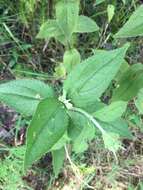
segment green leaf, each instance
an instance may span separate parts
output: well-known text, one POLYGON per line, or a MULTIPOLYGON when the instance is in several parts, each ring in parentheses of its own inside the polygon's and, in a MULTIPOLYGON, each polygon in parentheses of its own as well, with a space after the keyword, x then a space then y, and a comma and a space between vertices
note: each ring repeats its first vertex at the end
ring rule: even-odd
POLYGON ((109 122, 113 121, 122 116, 122 115, 125 111, 127 106, 127 102, 121 101, 116 101, 118 102, 114 102, 107 106, 106 106, 103 108, 99 110, 92 114, 96 118, 100 120, 105 122, 109 122))
POLYGON ((77 27, 76 27, 74 32, 79 33, 87 33, 94 32, 99 30, 99 28, 96 23, 95 21, 90 18, 86 16, 80 15, 78 19, 77 27))
POLYGON ((59 0, 56 4, 56 19, 59 25, 59 26, 63 32, 65 36, 68 41, 70 40, 71 36, 74 31, 77 24, 79 11, 79 0, 59 0))
POLYGON ((68 134, 71 139, 72 139, 73 143, 73 151, 76 153, 80 153, 85 151, 88 147, 88 142, 92 140, 95 136, 95 128, 91 122, 89 122, 89 120, 79 113, 70 111, 69 114, 71 119, 70 124, 68 130, 68 134))
POLYGON ((125 54, 129 46, 127 43, 124 47, 111 51, 105 51, 102 53, 97 54, 93 56, 74 67, 74 68, 71 72, 67 78, 64 83, 64 89, 66 93, 67 91, 67 99, 70 99, 73 104, 77 107, 85 107, 88 105, 97 101, 102 94, 107 88, 117 73, 120 67, 123 62, 125 54))
POLYGON ((34 114, 35 111, 39 102, 43 99, 50 97, 53 97, 54 95, 53 89, 49 86, 37 80, 22 79, 24 80, 16 80, 6 83, 0 85, 0 101, 1 101, 13 108, 18 112, 19 112, 27 116, 34 114))
MULTIPOLYGON (((66 39, 64 34, 62 34, 57 36, 54 38, 65 46, 67 45, 67 39, 66 39)), ((70 39, 70 43, 71 41, 73 39, 70 39)))
POLYGON ((26 169, 33 164, 32 163, 36 161, 41 158, 42 154, 43 155, 52 149, 52 148, 59 140, 63 135, 67 129, 68 121, 68 116, 65 109, 64 105, 54 98, 47 98, 39 103, 35 114, 28 129, 27 134, 27 146, 24 166, 25 164, 25 169, 26 169))
POLYGON ((105 131, 118 134, 121 138, 125 138, 132 139, 133 137, 133 136, 128 127, 128 123, 124 120, 122 119, 118 119, 112 122, 104 123, 106 122, 100 122, 101 126, 103 127, 105 131))
POLYGON ((105 107, 107 105, 105 104, 99 100, 98 101, 92 102, 92 103, 87 105, 84 107, 81 108, 83 109, 89 113, 91 114, 94 113, 94 112, 99 110, 105 107))
POLYGON ((116 81, 119 81, 125 72, 128 70, 129 66, 128 62, 124 60, 124 61, 121 66, 115 78, 116 81))
POLYGON ((65 156, 65 152, 64 148, 61 148, 61 149, 54 151, 52 151, 52 160, 53 168, 55 176, 56 177, 58 177, 59 174, 61 169, 62 169, 64 162, 65 156))
POLYGON ((40 30, 37 36, 37 38, 43 39, 47 39, 52 37, 56 37, 62 35, 63 33, 59 26, 58 25, 57 21, 55 20, 48 20, 48 21, 42 24, 40 28, 40 30))
POLYGON ((80 134, 73 143, 73 151, 78 154, 79 153, 81 153, 87 150, 88 148, 88 142, 89 142, 95 138, 95 128, 91 123, 87 123, 87 125, 84 124, 83 128, 80 134))
POLYGON ((125 38, 130 37, 143 36, 143 5, 141 5, 131 16, 129 20, 127 22, 119 31, 115 36, 117 38, 125 38))
POLYGON ((68 138, 67 130, 65 133, 59 140, 52 148, 51 151, 58 150, 65 146, 70 140, 69 136, 68 138))
POLYGON ((42 24, 40 28, 40 30, 36 37, 40 39, 49 39, 53 37, 57 40, 64 45, 67 43, 63 29, 61 28, 60 27, 59 22, 58 24, 57 20, 48 20, 48 21, 42 24))
POLYGON ((106 1, 104 0, 96 0, 96 5, 98 5, 106 1))
POLYGON ((143 89, 141 89, 137 95, 137 99, 135 100, 135 104, 141 114, 143 114, 143 89))
POLYGON ((114 153, 118 151, 121 147, 121 142, 119 140, 119 135, 115 133, 109 133, 106 132, 102 134, 103 139, 106 150, 107 148, 110 152, 111 151, 114 153))
POLYGON ((109 4, 107 8, 108 18, 108 23, 110 23, 113 18, 113 17, 115 13, 115 6, 111 4, 109 4))
POLYGON ((82 114, 81 114, 77 112, 69 111, 68 112, 69 114, 71 119, 70 120, 68 130, 68 135, 70 139, 71 137, 72 141, 76 140, 82 131, 84 127, 84 125, 87 125, 88 123, 87 117, 86 119, 82 114))
POLYGON ((128 101, 130 100, 137 95, 138 91, 143 87, 143 65, 139 63, 140 64, 135 64, 129 67, 130 68, 126 71, 118 82, 117 84, 117 88, 115 89, 113 94, 112 101, 117 101, 119 100, 128 101))
POLYGON ((67 72, 68 74, 74 67, 74 66, 80 63, 81 59, 79 52, 75 49, 70 49, 72 50, 67 50, 64 55, 63 62, 67 72))
MULTIPOLYGON (((116 75, 114 79, 117 81, 121 78, 123 74, 129 67, 129 65, 127 61, 125 60, 124 60, 120 67, 120 68, 116 75)), ((105 50, 97 49, 93 49, 94 56, 95 54, 99 54, 100 52, 101 56, 103 52, 107 52, 105 50)))

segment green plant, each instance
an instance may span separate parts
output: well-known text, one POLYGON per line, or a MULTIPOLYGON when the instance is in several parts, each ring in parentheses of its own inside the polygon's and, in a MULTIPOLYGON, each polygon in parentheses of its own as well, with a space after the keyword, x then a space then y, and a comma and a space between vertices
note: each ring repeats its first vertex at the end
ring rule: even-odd
POLYGON ((47 40, 51 38, 54 38, 64 45, 66 49, 63 59, 63 63, 62 63, 56 67, 55 72, 56 76, 64 78, 67 72, 68 74, 74 66, 76 64, 80 63, 80 55, 77 49, 74 48, 74 44, 76 40, 75 34, 78 33, 89 33, 98 31, 99 29, 95 21, 88 17, 83 15, 79 15, 79 0, 72 0, 66 1, 62 0, 57 2, 55 6, 55 13, 56 11, 55 19, 50 19, 44 23, 43 23, 37 36, 38 39, 43 39, 47 40))
MULTIPOLYGON (((52 152, 54 171, 56 176, 57 176, 62 166, 67 149, 66 144, 71 144, 74 152, 79 153, 85 151, 88 146, 88 142, 98 136, 102 136, 106 149, 111 150, 116 157, 116 151, 120 148, 122 148, 120 138, 132 138, 132 135, 128 128, 128 122, 121 117, 125 111, 129 100, 135 97, 140 89, 142 88, 142 79, 141 74, 143 68, 141 64, 137 64, 134 66, 127 66, 126 72, 120 72, 121 69, 126 63, 124 59, 129 46, 128 42, 123 47, 109 51, 97 50, 94 55, 85 60, 80 63, 80 56, 77 50, 73 48, 73 35, 77 32, 95 32, 98 28, 96 23, 87 17, 83 16, 79 16, 79 1, 71 0, 70 1, 60 0, 56 5, 56 19, 50 20, 43 24, 37 37, 47 39, 53 37, 65 45, 66 49, 62 66, 65 70, 63 73, 66 78, 63 83, 62 94, 57 94, 52 87, 39 81, 26 79, 13 81, 6 83, 0 85, 0 100, 12 107, 17 111, 27 116, 33 116, 30 126, 27 131, 27 145, 24 166, 26 170, 29 167, 43 155, 48 152, 52 152), (100 99, 104 93, 111 84, 114 78, 118 87, 114 91, 109 105, 104 104, 100 99), (130 85, 132 78, 134 78, 138 85, 130 85), (88 24, 90 28, 85 28, 86 24, 88 24), (128 90, 128 94, 127 96, 126 90, 128 90)), ((137 30, 135 34, 133 33, 134 25, 136 25, 136 14, 143 15, 143 6, 140 6, 127 23, 121 30, 122 35, 120 35, 120 30, 114 37, 123 37, 125 32, 126 37, 135 36, 141 35, 142 23, 139 22, 139 30, 137 30), (132 30, 128 31, 128 36, 126 32, 130 21, 132 24, 132 30)))
MULTIPOLYGON (((63 151, 63 147, 65 146, 66 142, 70 140, 73 144, 74 150, 76 152, 81 152, 87 148, 87 141, 95 137, 95 127, 98 128, 103 136, 104 143, 107 148, 115 153, 115 152, 121 145, 118 139, 120 134, 106 130, 105 126, 105 130, 100 120, 104 122, 112 122, 120 117, 126 108, 126 102, 120 101, 112 103, 109 107, 104 105, 96 112, 90 113, 85 110, 88 105, 94 105, 96 108, 96 103, 101 95, 107 88, 111 81, 115 76, 123 61, 124 56, 128 46, 127 44, 123 47, 113 51, 96 54, 82 63, 75 66, 64 83, 63 91, 63 95, 58 98, 53 91, 51 87, 39 81, 33 80, 18 80, 3 84, 0 87, 0 99, 4 102, 13 107, 18 111, 28 116, 34 114, 32 121, 27 133, 27 147, 25 161, 25 168, 26 168, 48 151, 52 151, 54 156, 57 151, 63 151), (80 122, 78 124, 80 128, 78 130, 77 127, 76 122, 80 122), (82 142, 81 146, 78 146, 78 142, 82 142), (102 113, 107 116, 102 118, 102 114, 102 113), (106 56, 106 61, 104 60, 104 56, 106 56), (105 78, 108 74, 108 79, 105 78), (114 60, 114 66, 112 65, 114 60), (97 119, 95 118, 97 113, 97 119), (86 133, 82 132, 86 130, 86 133)), ((56 162, 55 160, 57 156, 54 157, 54 162, 56 162)), ((57 154, 59 155, 64 156, 64 154, 57 154)))

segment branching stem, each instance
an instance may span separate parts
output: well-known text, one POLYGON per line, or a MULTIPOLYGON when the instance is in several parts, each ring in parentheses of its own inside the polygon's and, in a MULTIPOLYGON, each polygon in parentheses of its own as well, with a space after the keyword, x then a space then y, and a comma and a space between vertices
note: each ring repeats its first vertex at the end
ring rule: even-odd
POLYGON ((67 109, 72 111, 75 112, 81 113, 83 115, 90 121, 95 125, 93 126, 95 126, 99 129, 102 134, 105 134, 106 132, 97 121, 92 115, 80 108, 74 107, 73 106, 70 102, 70 100, 66 100, 66 93, 67 92, 63 91, 63 95, 59 97, 59 101, 60 101, 65 105, 67 109))

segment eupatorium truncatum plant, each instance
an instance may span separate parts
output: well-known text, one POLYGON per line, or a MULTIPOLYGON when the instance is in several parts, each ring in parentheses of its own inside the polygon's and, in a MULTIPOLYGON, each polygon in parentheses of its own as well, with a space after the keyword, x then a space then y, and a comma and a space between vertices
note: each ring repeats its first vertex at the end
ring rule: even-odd
MULTIPOLYGON (((79 52, 73 47, 73 36, 77 33, 97 32, 99 28, 93 20, 83 15, 79 15, 79 0, 68 0, 70 1, 58 0, 55 6, 56 18, 49 20, 41 26, 40 31, 37 37, 48 40, 53 37, 64 45, 66 50, 63 58, 63 62, 55 69, 58 74, 66 80, 63 80, 62 94, 57 94, 51 85, 42 82, 34 79, 20 79, 11 81, 0 85, 0 100, 13 108, 18 112, 25 116, 32 116, 32 120, 27 130, 26 143, 26 150, 24 164, 25 170, 46 153, 51 151, 53 158, 53 164, 55 175, 58 175, 63 163, 65 155, 65 146, 71 143, 72 151, 76 153, 84 152, 88 147, 88 143, 97 136, 102 137, 106 149, 115 153, 118 149, 122 147, 120 138, 132 138, 132 135, 128 128, 128 124, 122 116, 126 109, 129 100, 136 96, 139 90, 138 98, 136 100, 136 104, 140 111, 143 112, 142 101, 142 96, 143 78, 141 74, 143 70, 142 64, 136 64, 132 66, 128 65, 124 58, 129 47, 128 43, 119 48, 110 51, 100 50, 95 50, 95 54, 87 59, 82 61, 79 52), (113 95, 108 105, 101 101, 101 97, 110 85, 114 78, 117 84, 117 88, 113 91, 113 95), (123 73, 124 67, 126 69, 123 73)), ((127 22, 115 36, 115 38, 143 36, 143 20, 137 17, 137 15, 143 15, 143 6, 140 6, 127 22)))

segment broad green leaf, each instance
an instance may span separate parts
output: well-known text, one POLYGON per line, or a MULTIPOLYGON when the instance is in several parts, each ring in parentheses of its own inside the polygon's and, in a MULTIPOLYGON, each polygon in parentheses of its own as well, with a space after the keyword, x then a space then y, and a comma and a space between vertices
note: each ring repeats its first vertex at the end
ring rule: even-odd
POLYGON ((53 151, 52 152, 52 163, 55 176, 56 177, 58 177, 59 174, 61 169, 62 169, 64 162, 65 156, 65 152, 64 148, 61 148, 61 149, 53 151))
POLYGON ((88 105, 90 105, 98 100, 102 94, 107 88, 117 73, 120 67, 123 62, 125 54, 129 46, 127 43, 124 47, 115 50, 109 51, 104 51, 101 55, 101 53, 95 55, 86 60, 74 67, 74 68, 68 76, 64 83, 64 89, 66 93, 67 91, 67 99, 70 99, 73 104, 77 107, 85 107, 88 105))
MULTIPOLYGON (((120 67, 120 68, 116 75, 114 79, 118 81, 121 77, 124 72, 129 68, 129 65, 127 61, 125 60, 124 60, 120 67)), ((105 50, 97 49, 93 49, 94 56, 96 54, 101 54, 101 56, 103 52, 107 52, 105 50)))
MULTIPOLYGON (((55 39, 61 43, 65 46, 66 46, 68 42, 67 41, 64 34, 62 34, 55 37, 55 39)), ((73 39, 70 39, 70 43, 71 41, 73 39)))
POLYGON ((40 30, 36 37, 40 39, 49 39, 53 37, 64 45, 67 43, 66 41, 64 32, 58 23, 57 20, 48 20, 48 21, 42 24, 40 28, 40 30))
POLYGON ((65 36, 68 41, 70 40, 71 36, 74 31, 77 24, 79 11, 79 0, 59 0, 58 2, 57 0, 56 7, 56 19, 60 27, 60 28, 63 32, 65 36))
POLYGON ((118 134, 121 138, 125 138, 132 139, 133 137, 132 133, 131 132, 128 127, 128 123, 124 120, 122 119, 118 119, 112 122, 104 123, 106 122, 100 122, 101 126, 103 127, 105 131, 118 134))
POLYGON ((103 139, 106 150, 107 148, 110 152, 111 151, 114 153, 118 151, 121 147, 121 142, 119 140, 119 135, 115 133, 112 133, 106 132, 102 134, 103 139))
POLYGON ((89 120, 79 113, 70 111, 69 114, 71 119, 70 124, 68 130, 68 134, 71 139, 73 142, 73 151, 76 153, 80 153, 85 151, 88 147, 88 142, 92 140, 95 136, 95 128, 91 122, 89 122, 89 120))
POLYGON ((46 153, 51 150, 54 145, 58 142, 63 135, 67 129, 68 121, 68 116, 65 109, 64 105, 54 98, 47 98, 39 103, 39 104, 27 132, 27 146, 25 158, 25 169, 26 169, 39 159, 46 153))
POLYGON ((81 114, 77 112, 68 111, 70 112, 68 112, 70 116, 70 118, 71 118, 69 122, 68 133, 69 138, 73 141, 75 141, 78 136, 79 136, 82 131, 84 127, 84 125, 87 125, 88 123, 87 117, 86 119, 82 114, 81 114))
POLYGON ((88 148, 88 142, 89 142, 95 138, 95 128, 91 123, 87 123, 87 125, 84 124, 83 128, 80 134, 73 143, 73 151, 78 154, 79 153, 81 153, 87 150, 88 148))
POLYGON ((69 136, 68 138, 67 130, 65 133, 59 140, 52 148, 51 151, 59 150, 60 149, 66 145, 70 140, 69 136))
POLYGON ((108 22, 109 24, 112 20, 115 13, 115 6, 111 4, 110 3, 107 7, 108 18, 108 22))
POLYGON ((107 105, 101 109, 97 111, 92 114, 96 118, 102 121, 106 122, 110 122, 115 120, 122 116, 122 115, 125 111, 127 106, 127 103, 123 101, 116 101, 118 102, 114 102, 107 106, 107 105))
POLYGON ((16 80, 2 84, 0 86, 0 101, 1 101, 13 108, 18 112, 19 112, 27 116, 34 114, 35 111, 38 104, 41 100, 49 97, 53 97, 54 95, 53 89, 49 86, 37 80, 23 79, 21 80, 16 80))
POLYGON ((131 16, 125 25, 121 28, 117 34, 115 34, 115 37, 118 38, 125 38, 130 37, 143 36, 143 5, 141 5, 131 16))
POLYGON ((80 63, 81 59, 79 52, 75 49, 70 49, 72 50, 67 50, 64 55, 63 62, 67 72, 68 74, 74 67, 74 66, 80 63))
POLYGON ((128 62, 124 60, 124 61, 121 66, 116 76, 115 75, 115 80, 118 81, 120 80, 124 73, 128 70, 129 66, 128 62))
POLYGON ((140 64, 135 64, 130 67, 129 68, 123 75, 120 80, 119 80, 117 84, 117 88, 115 89, 113 94, 112 101, 116 101, 121 100, 126 101, 130 100, 137 95, 138 91, 143 87, 143 65, 139 63, 140 64))
POLYGON ((135 104, 141 114, 143 114, 143 89, 141 89, 137 95, 137 99, 135 100, 135 104))
POLYGON ((87 33, 94 32, 99 30, 99 28, 96 23, 95 21, 90 18, 86 16, 80 15, 78 19, 77 27, 76 27, 74 32, 79 33, 87 33))
POLYGON ((58 24, 56 20, 48 20, 48 21, 42 24, 40 28, 40 30, 37 36, 37 38, 43 39, 47 39, 52 37, 56 37, 62 35, 63 33, 58 24))
POLYGON ((98 101, 92 102, 92 103, 85 106, 85 108, 83 105, 82 109, 83 109, 89 113, 91 114, 94 113, 94 112, 99 110, 105 107, 107 105, 105 104, 99 100, 98 101))

